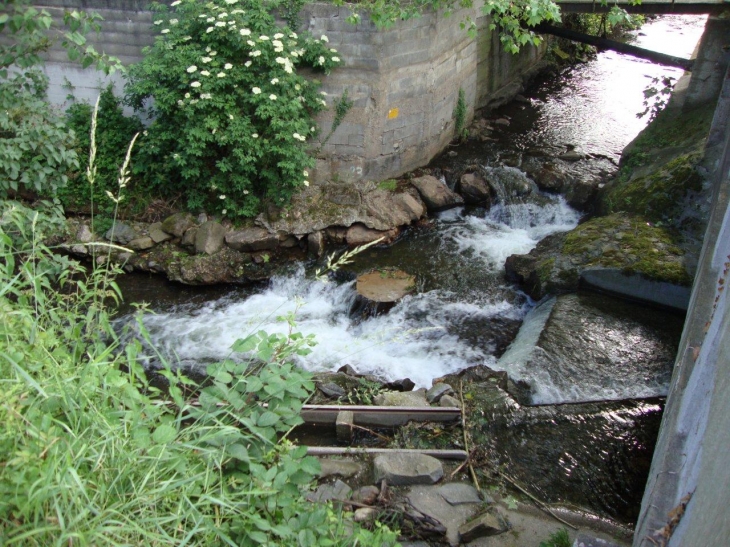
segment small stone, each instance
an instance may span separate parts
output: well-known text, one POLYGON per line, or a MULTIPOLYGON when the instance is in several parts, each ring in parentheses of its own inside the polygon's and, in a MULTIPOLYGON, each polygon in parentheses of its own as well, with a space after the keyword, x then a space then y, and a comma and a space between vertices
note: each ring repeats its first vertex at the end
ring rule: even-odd
POLYGON ((584 158, 584 155, 576 151, 572 150, 558 156, 558 158, 564 161, 573 162, 579 161, 584 158))
POLYGON ((439 406, 444 407, 452 407, 461 408, 461 404, 459 400, 454 397, 450 395, 445 395, 441 397, 439 402, 439 406))
POLYGON ((510 121, 508 119, 504 118, 500 118, 492 122, 496 125, 502 126, 506 127, 510 125, 510 121))
POLYGON ((324 236, 322 231, 319 231, 308 234, 307 239, 308 251, 317 257, 321 257, 324 252, 324 236))
POLYGON ((137 251, 147 250, 153 247, 155 243, 152 238, 147 236, 142 236, 144 237, 137 238, 129 242, 127 245, 130 249, 137 251))
POLYGON ((88 251, 86 246, 84 245, 73 245, 70 249, 72 253, 78 256, 86 256, 88 255, 88 251))
POLYGON ((205 254, 212 255, 219 251, 223 246, 225 234, 225 229, 220 223, 213 221, 207 221, 200 226, 196 232, 195 245, 195 250, 197 254, 205 254))
POLYGON ((366 505, 374 505, 376 502, 379 495, 380 491, 377 487, 372 485, 367 485, 369 486, 364 486, 355 491, 352 496, 352 500, 358 503, 366 505))
POLYGON ((328 397, 337 399, 345 396, 346 394, 345 390, 337 384, 332 382, 330 382, 323 384, 318 384, 317 388, 328 397))
POLYGON ((408 378, 404 378, 391 382, 389 382, 383 385, 383 388, 387 390, 406 392, 412 391, 415 386, 414 382, 408 378))
POLYGON ((166 218, 160 224, 161 230, 175 237, 181 238, 187 230, 195 225, 195 221, 193 217, 190 213, 176 213, 166 218))
POLYGON ((497 515, 490 513, 484 513, 459 527, 460 538, 463 543, 468 543, 476 539, 481 537, 498 535, 507 531, 508 527, 501 522, 497 515))
POLYGON ((453 158, 458 156, 458 153, 455 151, 452 150, 447 153, 448 156, 453 158))
POLYGON ((443 467, 437 459, 423 454, 413 453, 379 454, 374 461, 375 482, 385 479, 389 485, 399 486, 404 485, 427 484, 433 484, 439 481, 443 475, 443 467))
POLYGON ((173 237, 162 229, 162 222, 155 222, 154 224, 150 224, 149 230, 150 234, 150 238, 156 243, 161 243, 173 237))
POLYGON ((293 235, 288 234, 283 237, 284 238, 279 237, 279 245, 284 248, 291 248, 295 247, 299 245, 299 240, 293 235))
POLYGON ((371 507, 361 508, 356 509, 353 516, 353 520, 359 523, 368 522, 375 519, 376 513, 376 509, 371 507))
POLYGON ((348 364, 346 364, 339 368, 337 372, 345 374, 349 376, 357 377, 359 375, 358 374, 352 366, 348 364))
POLYGON ((350 478, 362 472, 364 466, 360 463, 355 461, 331 459, 329 458, 320 458, 320 465, 321 469, 320 474, 320 478, 327 478, 333 476, 339 476, 345 478, 350 478))
POLYGON ((202 224, 208 221, 208 217, 206 213, 200 213, 196 219, 198 224, 202 224))
POLYGON ((76 240, 81 243, 90 243, 93 239, 93 235, 89 226, 85 224, 79 225, 76 235, 76 240))
POLYGON ((185 247, 195 247, 195 239, 197 231, 197 227, 193 227, 186 230, 181 241, 181 245, 185 247))
POLYGON ((426 398, 429 403, 433 403, 438 402, 444 395, 453 394, 453 389, 450 385, 443 383, 437 383, 432 386, 426 393, 426 398))

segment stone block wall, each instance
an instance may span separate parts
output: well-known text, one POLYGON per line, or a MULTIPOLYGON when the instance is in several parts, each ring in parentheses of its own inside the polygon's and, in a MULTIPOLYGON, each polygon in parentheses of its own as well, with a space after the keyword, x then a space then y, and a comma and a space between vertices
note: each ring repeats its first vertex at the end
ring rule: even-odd
MULTIPOLYGON (((520 90, 524 75, 539 63, 543 51, 531 48, 516 56, 502 52, 497 34, 488 30, 488 19, 475 8, 459 10, 448 16, 440 12, 428 13, 419 18, 400 22, 387 29, 379 29, 363 14, 360 24, 352 25, 345 21, 351 12, 349 7, 339 7, 326 3, 306 4, 300 15, 301 27, 316 37, 325 34, 345 63, 322 80, 330 106, 346 91, 354 106, 320 150, 313 179, 319 182, 330 181, 385 180, 426 164, 453 140, 455 124, 454 113, 460 88, 464 91, 467 104, 467 122, 471 121, 475 110, 504 100, 520 90), (470 38, 460 24, 467 16, 478 22, 478 39, 470 38)), ((146 10, 147 0, 44 0, 38 3, 59 17, 65 7, 97 12, 104 17, 101 35, 89 37, 98 50, 119 57, 125 65, 137 62, 142 58, 142 48, 153 43, 152 14, 146 10)), ((83 70, 67 61, 63 50, 49 51, 47 71, 51 79, 50 100, 63 105, 71 85, 77 99, 94 101, 100 87, 111 81, 121 95, 124 80, 119 74, 106 79, 94 70, 83 70)), ((330 133, 335 112, 331 109, 318 118, 323 138, 330 133)))

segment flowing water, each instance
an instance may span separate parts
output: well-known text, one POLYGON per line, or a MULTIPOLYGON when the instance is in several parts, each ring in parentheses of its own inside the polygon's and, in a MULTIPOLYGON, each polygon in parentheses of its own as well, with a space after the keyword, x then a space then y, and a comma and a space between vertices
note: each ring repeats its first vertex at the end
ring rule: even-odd
MULTIPOLYGON (((615 170, 622 149, 646 124, 635 116, 642 109, 643 91, 652 77, 668 74, 676 77, 682 72, 606 51, 593 60, 541 82, 528 96, 529 103, 507 105, 496 114, 510 119, 510 126, 498 128, 491 142, 456 147, 457 159, 445 154, 432 165, 447 174, 455 163, 483 165, 497 182, 498 202, 489 209, 455 209, 439 214, 428 226, 409 229, 392 247, 366 250, 347 268, 354 275, 374 268, 396 267, 416 276, 418 290, 385 315, 365 318, 350 316, 355 293, 353 278, 325 283, 313 279, 314 263, 298 265, 263 287, 211 289, 175 288, 158 281, 133 279, 123 290, 130 301, 148 301, 155 314, 145 315, 144 323, 151 337, 168 358, 201 373, 207 363, 227 357, 234 341, 256 331, 287 332, 288 325, 276 318, 295 311, 297 331, 315 336, 318 344, 300 365, 312 371, 333 371, 348 363, 360 373, 374 374, 386 381, 409 377, 419 386, 430 387, 432 379, 478 364, 505 370, 517 380, 539 382, 541 388, 534 391, 532 403, 554 403, 665 395, 671 363, 633 375, 630 381, 618 381, 609 358, 599 380, 576 391, 582 371, 529 376, 530 370, 513 370, 500 359, 536 302, 504 280, 504 260, 511 254, 528 252, 546 235, 575 228, 581 217, 562 197, 541 193, 524 173, 530 163, 576 149, 587 158, 568 167, 581 176, 602 176, 615 170), (530 190, 517 198, 507 188, 517 180, 530 190)), ((640 449, 650 454, 661 408, 659 404, 632 405, 597 413, 604 421, 584 433, 566 434, 564 428, 552 429, 536 422, 523 423, 503 438, 501 458, 523 470, 522 477, 545 493, 559 484, 557 498, 586 504, 607 515, 630 521, 637 505, 636 493, 621 485, 646 472, 616 465, 611 458, 581 465, 581 473, 621 477, 592 495, 595 479, 581 493, 560 481, 580 474, 563 462, 581 459, 580 451, 594 453, 590 446, 605 436, 604 450, 614 453, 621 440, 631 437, 629 425, 649 421, 653 429, 642 437, 640 449), (555 431, 572 437, 563 449, 555 431), (533 455, 551 449, 537 464, 533 455), (550 484, 538 484, 545 475, 552 477, 550 484)), ((669 16, 647 24, 635 41, 639 45, 688 58, 701 34, 704 23, 703 17, 669 16)), ((628 337, 627 350, 651 352, 654 339, 641 328, 620 327, 620 316, 607 322, 606 332, 628 337)), ((673 324, 674 334, 681 328, 681 318, 659 316, 658 323, 673 324)), ((595 423, 575 416, 565 423, 595 423)))

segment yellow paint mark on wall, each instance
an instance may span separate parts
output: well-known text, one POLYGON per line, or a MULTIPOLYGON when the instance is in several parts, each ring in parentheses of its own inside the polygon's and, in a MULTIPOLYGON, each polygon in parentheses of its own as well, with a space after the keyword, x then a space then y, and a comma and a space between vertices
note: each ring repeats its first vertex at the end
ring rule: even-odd
POLYGON ((399 109, 397 108, 393 108, 388 111, 388 119, 394 119, 398 117, 399 113, 399 109))

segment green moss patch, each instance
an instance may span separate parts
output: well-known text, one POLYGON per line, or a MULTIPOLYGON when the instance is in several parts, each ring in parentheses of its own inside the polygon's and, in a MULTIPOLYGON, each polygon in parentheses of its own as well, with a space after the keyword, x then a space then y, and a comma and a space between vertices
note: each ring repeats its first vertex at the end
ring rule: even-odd
POLYGON ((684 285, 689 285, 691 279, 685 267, 683 259, 684 251, 679 247, 680 237, 673 231, 650 223, 644 216, 617 213, 604 217, 595 218, 579 226, 567 235, 563 247, 562 252, 573 260, 587 266, 599 266, 619 269, 627 273, 640 273, 650 279, 684 285))

